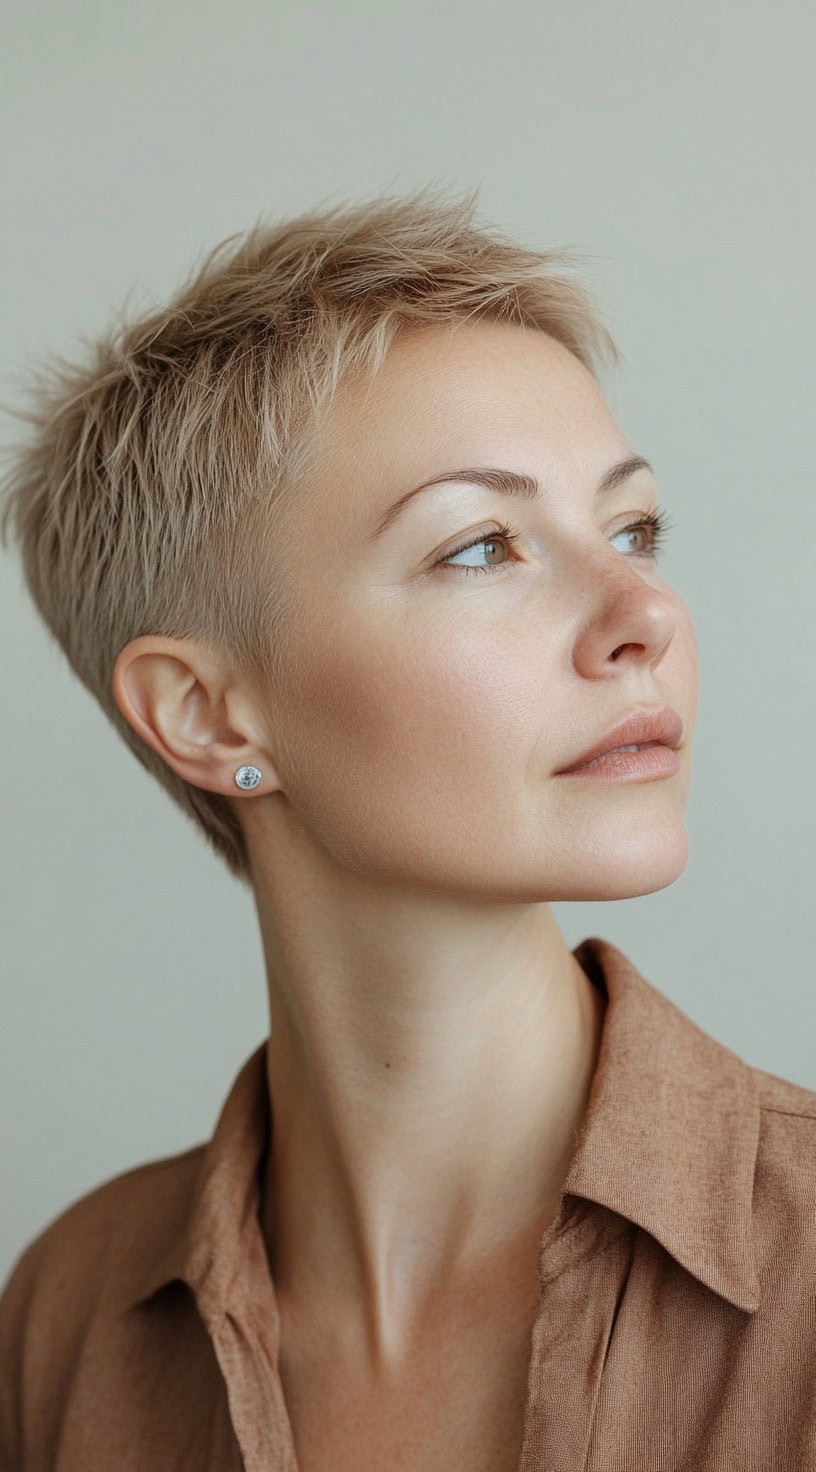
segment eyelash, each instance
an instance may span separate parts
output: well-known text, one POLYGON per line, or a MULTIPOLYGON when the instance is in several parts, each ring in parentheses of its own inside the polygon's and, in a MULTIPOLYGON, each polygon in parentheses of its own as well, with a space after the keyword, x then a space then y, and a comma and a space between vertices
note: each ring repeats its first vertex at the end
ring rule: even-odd
MULTIPOLYGON (((657 559, 667 533, 673 526, 663 511, 650 512, 620 529, 615 536, 645 527, 649 533, 649 544, 645 553, 635 555, 644 555, 657 559)), ((452 558, 460 555, 473 547, 498 540, 511 544, 519 539, 521 532, 503 523, 498 530, 486 533, 453 550, 437 562, 436 566, 446 566, 452 558)), ((453 572, 475 573, 496 572, 505 568, 508 564, 504 563, 493 566, 450 566, 453 572)))

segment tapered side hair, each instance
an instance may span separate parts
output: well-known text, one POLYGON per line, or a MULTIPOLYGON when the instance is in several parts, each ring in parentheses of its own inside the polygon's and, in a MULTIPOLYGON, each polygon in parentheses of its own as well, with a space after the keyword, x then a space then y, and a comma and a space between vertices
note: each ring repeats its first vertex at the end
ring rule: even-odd
POLYGON ((239 879, 252 882, 236 803, 183 781, 132 728, 113 699, 112 672, 120 650, 144 633, 201 640, 239 668, 273 681, 296 630, 292 615, 296 590, 286 585, 285 559, 275 558, 278 498, 307 493, 313 433, 342 379, 361 370, 375 377, 393 340, 404 328, 480 317, 529 325, 562 342, 597 378, 600 366, 622 361, 596 300, 573 272, 578 253, 568 248, 533 249, 476 219, 478 187, 455 198, 432 185, 413 192, 321 207, 280 222, 262 223, 216 247, 165 307, 136 318, 121 315, 104 335, 84 341, 80 362, 54 358, 37 371, 20 416, 30 427, 25 442, 12 447, 0 488, 0 544, 19 548, 27 590, 74 672, 93 694, 135 757, 167 790, 239 879))

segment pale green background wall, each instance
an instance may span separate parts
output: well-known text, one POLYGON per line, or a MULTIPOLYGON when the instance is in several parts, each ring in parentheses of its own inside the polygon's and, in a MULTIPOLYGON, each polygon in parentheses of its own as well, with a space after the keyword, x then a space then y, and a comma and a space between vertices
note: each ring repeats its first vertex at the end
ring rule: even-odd
MULTIPOLYGON (((695 616, 702 670, 690 810, 691 860, 669 890, 624 902, 555 907, 570 944, 596 932, 620 944, 649 978, 702 1025, 752 1063, 816 1089, 816 989, 813 964, 814 818, 814 343, 816 335, 814 172, 816 10, 808 2, 531 0, 304 3, 76 0, 5 10, 2 71, 2 398, 14 397, 11 375, 48 347, 70 351, 79 332, 101 326, 132 288, 138 300, 165 295, 208 246, 263 214, 286 215, 318 202, 437 182, 482 186, 482 212, 533 244, 575 245, 596 257, 585 278, 602 299, 626 360, 609 398, 632 442, 653 460, 675 526, 661 565, 695 616)), ((122 745, 36 619, 10 556, 1 559, 0 882, 2 1197, 0 1272, 61 1208, 109 1175, 206 1138, 237 1068, 267 1030, 265 984, 252 902, 122 745)))

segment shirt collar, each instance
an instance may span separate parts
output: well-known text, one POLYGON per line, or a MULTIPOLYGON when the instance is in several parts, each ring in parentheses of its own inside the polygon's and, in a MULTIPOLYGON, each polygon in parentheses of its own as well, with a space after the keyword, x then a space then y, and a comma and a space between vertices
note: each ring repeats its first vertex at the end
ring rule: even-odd
MULTIPOLYGON (((224 1310, 232 1283, 257 1250, 260 1231, 259 1218, 261 1178, 269 1142, 270 1110, 266 1068, 267 1038, 244 1063, 230 1089, 209 1142, 190 1153, 196 1162, 180 1222, 152 1244, 128 1274, 123 1296, 129 1308, 142 1303, 174 1280, 183 1280, 193 1290, 203 1317, 208 1321, 218 1318, 224 1310)), ((172 1170, 180 1157, 169 1157, 163 1164, 172 1170)))
POLYGON ((609 997, 599 1053, 586 1113, 563 1190, 594 1200, 645 1228, 690 1274, 736 1306, 752 1313, 759 1307, 759 1286, 755 1263, 752 1220, 753 1183, 760 1128, 759 1098, 752 1070, 740 1057, 708 1034, 634 968, 626 956, 610 942, 591 936, 574 949, 575 958, 609 997))
MULTIPOLYGON (((736 1306, 752 1313, 760 1305, 752 1236, 752 1192, 759 1133, 759 1100, 751 1069, 736 1054, 710 1036, 637 971, 620 949, 600 937, 587 937, 572 953, 607 998, 598 1057, 587 1107, 563 1190, 610 1209, 649 1232, 692 1276, 736 1306)), ((261 1177, 269 1142, 270 1111, 265 1040, 244 1063, 222 1108, 211 1141, 201 1148, 182 1227, 156 1246, 127 1279, 126 1302, 134 1307, 177 1278, 191 1286, 205 1319, 222 1313, 232 1283, 258 1248, 261 1177)))

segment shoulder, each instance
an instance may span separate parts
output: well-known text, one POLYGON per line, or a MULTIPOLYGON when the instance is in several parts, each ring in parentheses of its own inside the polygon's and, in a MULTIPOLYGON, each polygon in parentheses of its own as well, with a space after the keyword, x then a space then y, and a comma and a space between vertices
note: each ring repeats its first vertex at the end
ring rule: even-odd
POLYGON ((33 1238, 17 1258, 0 1294, 0 1363, 7 1364, 19 1354, 23 1339, 31 1333, 32 1324, 45 1319, 55 1326, 57 1337, 77 1332, 92 1315, 100 1299, 120 1291, 129 1282, 135 1269, 169 1249, 183 1228, 205 1145, 139 1165, 112 1177, 75 1200, 33 1238))
POLYGON ((78 1198, 49 1223, 21 1252, 0 1291, 0 1466, 22 1466, 27 1445, 33 1465, 45 1465, 57 1445, 62 1409, 89 1344, 93 1339, 96 1359, 109 1353, 116 1340, 110 1326, 126 1320, 118 1311, 156 1262, 171 1259, 184 1227, 204 1145, 121 1172, 78 1198))

